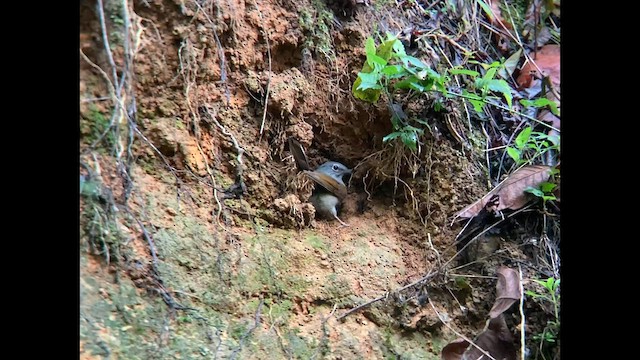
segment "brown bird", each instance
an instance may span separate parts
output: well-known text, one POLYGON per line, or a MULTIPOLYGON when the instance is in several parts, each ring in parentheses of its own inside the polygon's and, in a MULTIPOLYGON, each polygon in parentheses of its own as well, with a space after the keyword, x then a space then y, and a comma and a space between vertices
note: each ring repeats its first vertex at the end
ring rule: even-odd
POLYGON ((290 137, 289 142, 290 149, 299 168, 310 178, 322 187, 316 187, 310 199, 310 201, 316 210, 316 212, 320 217, 328 219, 335 219, 345 226, 349 226, 337 216, 338 207, 347 194, 347 188, 343 181, 343 176, 352 173, 352 170, 339 162, 329 161, 324 163, 313 171, 309 165, 308 160, 301 144, 294 139, 290 137))

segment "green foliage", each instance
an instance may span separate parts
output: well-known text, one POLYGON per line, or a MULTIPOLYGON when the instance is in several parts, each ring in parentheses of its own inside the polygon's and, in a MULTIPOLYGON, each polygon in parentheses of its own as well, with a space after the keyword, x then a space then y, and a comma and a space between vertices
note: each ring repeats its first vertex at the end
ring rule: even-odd
POLYGON ((521 165, 528 162, 532 162, 536 158, 551 150, 560 150, 560 135, 554 134, 550 135, 540 132, 535 132, 531 126, 527 126, 517 136, 514 143, 514 146, 507 146, 506 150, 508 155, 514 160, 517 166, 521 165))
POLYGON ((393 104, 391 94, 401 90, 412 91, 419 93, 434 92, 440 94, 433 102, 433 109, 440 112, 443 108, 442 99, 457 96, 467 99, 478 113, 482 113, 492 93, 500 93, 505 99, 510 110, 513 98, 509 84, 503 79, 497 78, 513 71, 514 65, 514 58, 488 64, 473 61, 469 62, 478 65, 485 70, 483 75, 477 71, 460 67, 449 68, 444 74, 438 72, 415 57, 408 55, 405 50, 403 43, 393 35, 387 34, 386 38, 377 47, 373 38, 367 38, 365 45, 366 61, 352 87, 352 92, 355 97, 363 101, 373 103, 377 102, 382 94, 387 95, 392 111, 391 121, 393 126, 393 132, 383 138, 384 143, 399 138, 405 146, 412 150, 417 150, 418 140, 424 129, 419 124, 429 126, 425 120, 409 119, 398 112, 394 107, 402 108, 399 104, 393 104), (451 93, 448 85, 453 75, 460 75, 470 77, 473 81, 469 89, 462 89, 461 94, 451 93))
POLYGON ((542 333, 534 335, 533 340, 540 341, 546 343, 555 343, 560 329, 560 319, 559 315, 560 299, 559 287, 560 285, 560 279, 555 279, 551 277, 545 280, 540 280, 534 279, 533 281, 541 285, 547 291, 544 293, 539 293, 529 290, 524 293, 534 299, 538 299, 551 305, 553 309, 554 319, 546 321, 548 322, 542 333))
MULTIPOLYGON (((447 79, 425 64, 419 59, 406 54, 405 48, 401 41, 391 34, 387 34, 387 38, 376 48, 373 38, 368 38, 365 43, 366 61, 352 88, 352 92, 355 97, 366 102, 374 103, 378 101, 383 92, 390 99, 390 91, 397 90, 414 90, 419 92, 436 91, 447 94, 446 85, 447 79)), ((393 127, 393 132, 383 138, 384 143, 397 138, 406 146, 413 151, 417 150, 418 138, 423 132, 422 128, 412 125, 398 104, 390 104, 393 114, 391 120, 393 127)), ((427 122, 422 120, 413 120, 416 122, 428 126, 427 122)))
POLYGON ((409 125, 407 125, 387 135, 383 138, 383 142, 387 142, 396 138, 400 138, 403 144, 412 150, 417 150, 418 135, 422 134, 423 130, 409 125))
POLYGON ((525 106, 532 106, 538 108, 548 106, 551 112, 555 115, 560 116, 560 113, 556 103, 546 98, 537 98, 539 99, 532 100, 528 100, 524 99, 520 100, 520 103, 525 106))
POLYGON ((538 188, 529 187, 524 191, 530 193, 537 197, 541 198, 545 203, 550 200, 556 200, 555 196, 552 192, 557 186, 556 184, 549 182, 542 182, 538 188))
POLYGON ((490 64, 486 64, 471 60, 470 59, 469 63, 478 65, 486 71, 482 77, 479 72, 471 70, 459 68, 452 68, 447 71, 453 75, 463 75, 470 76, 474 81, 475 90, 470 92, 467 88, 462 90, 462 96, 468 100, 473 106, 475 111, 480 114, 483 112, 483 108, 490 96, 490 92, 501 93, 506 101, 509 109, 511 109, 513 97, 511 93, 511 88, 507 82, 503 79, 496 79, 496 75, 506 77, 506 73, 512 72, 513 64, 513 59, 509 58, 500 62, 496 61, 490 64), (475 92, 479 90, 479 94, 475 92))

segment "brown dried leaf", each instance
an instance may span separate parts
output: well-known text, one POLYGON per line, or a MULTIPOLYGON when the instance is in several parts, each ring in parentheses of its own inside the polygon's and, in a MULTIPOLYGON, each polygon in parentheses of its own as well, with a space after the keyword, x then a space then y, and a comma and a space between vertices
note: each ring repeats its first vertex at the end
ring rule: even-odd
POLYGON ((500 200, 500 203, 497 209, 499 211, 505 209, 517 210, 525 205, 530 200, 528 194, 523 191, 529 187, 537 188, 542 183, 548 180, 552 169, 550 166, 540 165, 529 165, 521 168, 513 173, 497 187, 497 194, 500 200))
POLYGON ((506 21, 502 16, 500 6, 500 0, 488 0, 491 10, 492 14, 487 13, 490 23, 500 29, 502 29, 501 23, 505 25, 503 26, 511 31, 513 28, 510 22, 506 21))
POLYGON ((516 80, 519 86, 519 90, 526 88, 533 87, 538 79, 549 76, 552 84, 555 89, 560 89, 560 45, 550 44, 544 46, 536 52, 529 55, 532 61, 526 62, 520 71, 520 74, 516 80))
MULTIPOLYGON (((516 360, 516 349, 513 343, 513 337, 507 326, 502 315, 489 321, 486 329, 478 336, 474 342, 475 344, 496 359, 516 360)), ((444 347, 441 352, 441 360, 474 360, 487 358, 481 350, 474 346, 470 346, 469 342, 463 339, 456 339, 444 347)))
POLYGON ((441 360, 460 360, 465 351, 469 345, 469 342, 461 338, 458 338, 448 344, 442 348, 441 353, 441 360))
MULTIPOLYGON (((498 317, 490 320, 487 329, 481 333, 475 341, 475 344, 496 359, 513 360, 517 360, 516 349, 513 343, 513 337, 507 326, 503 316, 498 317)), ((486 358, 481 350, 472 346, 465 351, 460 360, 466 360, 486 358)))
POLYGON ((469 218, 475 216, 491 202, 492 196, 497 195, 499 202, 495 210, 499 211, 506 209, 516 210, 524 206, 529 200, 528 194, 523 191, 530 186, 536 188, 543 182, 547 181, 551 172, 552 167, 541 165, 531 165, 523 167, 516 171, 479 200, 455 214, 455 217, 469 218))
POLYGON ((519 278, 518 274, 514 269, 502 266, 497 271, 498 279, 496 287, 496 299, 492 308, 489 314, 490 318, 495 318, 511 307, 511 305, 520 298, 521 294, 520 295, 519 278))

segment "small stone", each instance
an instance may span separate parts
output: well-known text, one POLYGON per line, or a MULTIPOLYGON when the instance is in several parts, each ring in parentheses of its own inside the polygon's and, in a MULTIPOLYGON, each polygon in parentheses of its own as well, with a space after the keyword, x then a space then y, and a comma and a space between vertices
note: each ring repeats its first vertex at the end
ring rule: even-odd
POLYGON ((322 260, 326 260, 328 257, 325 253, 321 253, 320 255, 320 259, 322 260))
POLYGON ((324 260, 320 262, 321 266, 326 267, 328 268, 330 265, 329 261, 325 260, 324 260))
POLYGON ((176 210, 170 207, 166 208, 167 213, 173 216, 177 215, 177 214, 176 210))

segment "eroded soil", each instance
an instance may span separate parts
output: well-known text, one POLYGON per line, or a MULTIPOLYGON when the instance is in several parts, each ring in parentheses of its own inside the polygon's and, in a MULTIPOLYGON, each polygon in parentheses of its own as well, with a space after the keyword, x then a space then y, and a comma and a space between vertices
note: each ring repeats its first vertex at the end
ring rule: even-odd
MULTIPOLYGON (((495 296, 495 269, 509 259, 531 260, 523 244, 496 234, 479 242, 478 257, 489 256, 488 260, 463 269, 454 269, 455 238, 465 224, 451 223, 452 215, 489 191, 484 153, 474 150, 474 136, 481 137, 480 129, 469 129, 470 141, 463 145, 443 127, 442 134, 427 135, 415 162, 398 162, 404 155, 381 141, 391 130, 388 109, 382 105, 368 105, 351 97, 350 88, 364 62, 364 42, 377 28, 400 31, 407 21, 395 3, 375 2, 368 5, 315 0, 291 1, 104 1, 106 27, 109 31, 114 64, 120 77, 130 71, 121 91, 104 80, 111 75, 111 60, 106 55, 96 1, 82 1, 80 50, 95 66, 80 56, 81 157, 83 181, 96 187, 81 196, 80 356, 84 359, 103 358, 129 359, 210 358, 440 359, 441 348, 460 334, 472 337, 483 328, 495 296), (291 135, 301 141, 315 166, 331 158, 355 169, 340 216, 349 226, 314 218, 309 199, 313 185, 297 171, 286 141, 291 135), (111 91, 121 93, 126 106, 135 95, 135 124, 118 115, 111 119, 114 103, 107 98, 111 91), (427 283, 396 292, 448 264, 449 270, 440 273, 427 283), (385 298, 337 320, 346 311, 379 297, 385 298), (475 273, 461 282, 454 274, 475 273), (129 22, 129 37, 120 34, 129 22), (121 16, 124 2, 129 18, 121 16), (116 125, 100 139, 110 123, 116 125)), ((525 276, 536 274, 535 266, 524 267, 525 276)), ((507 322, 517 326, 515 316, 507 322)))

